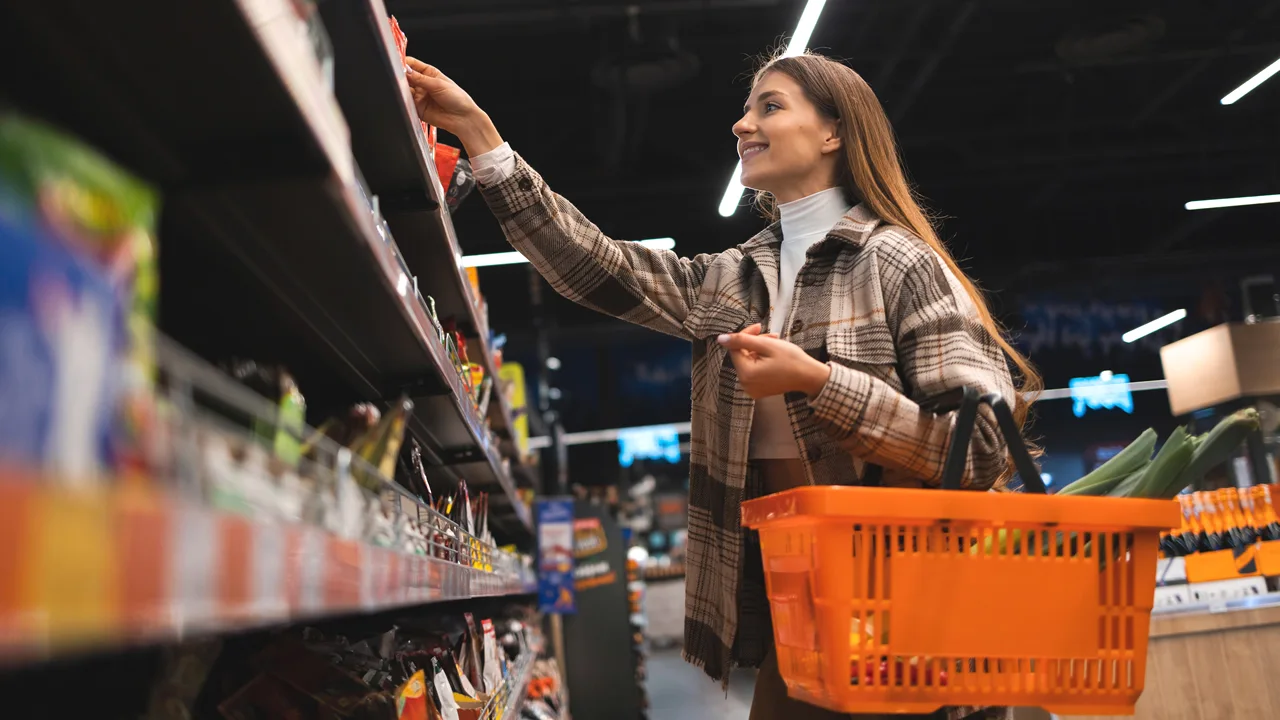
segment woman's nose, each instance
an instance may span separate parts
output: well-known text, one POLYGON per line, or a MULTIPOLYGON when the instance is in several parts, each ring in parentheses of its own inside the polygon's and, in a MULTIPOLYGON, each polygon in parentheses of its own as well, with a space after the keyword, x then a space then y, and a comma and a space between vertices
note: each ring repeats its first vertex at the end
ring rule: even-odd
POLYGON ((744 114, 732 127, 732 131, 735 136, 740 138, 755 131, 755 125, 750 119, 749 114, 744 114))

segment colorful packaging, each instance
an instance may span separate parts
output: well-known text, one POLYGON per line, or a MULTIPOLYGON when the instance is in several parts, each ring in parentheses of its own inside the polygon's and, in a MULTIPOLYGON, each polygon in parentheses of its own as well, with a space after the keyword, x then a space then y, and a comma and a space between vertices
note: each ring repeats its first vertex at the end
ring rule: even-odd
MULTIPOLYGON (((154 328, 158 295, 155 230, 159 199, 153 190, 81 142, 46 125, 14 115, 0 115, 0 217, 14 227, 37 233, 48 243, 86 262, 82 269, 110 287, 116 298, 95 308, 83 304, 83 283, 59 286, 57 277, 46 283, 37 267, 5 265, 16 276, 31 271, 22 285, 34 284, 48 313, 62 313, 63 321, 82 323, 81 334, 116 320, 108 320, 116 305, 122 306, 127 342, 109 352, 104 360, 87 347, 84 354, 67 356, 76 363, 75 374, 89 378, 80 382, 101 382, 103 377, 118 385, 118 394, 113 398, 115 415, 113 471, 145 469, 142 443, 153 420, 154 328), (62 288, 65 304, 55 308, 62 288), (91 319, 86 313, 98 313, 99 319, 91 319), (113 365, 104 371, 102 362, 113 365)), ((102 332, 83 336, 83 343, 101 346, 102 332)), ((40 375, 15 380, 26 385, 40 382, 40 375)), ((83 471, 83 463, 71 462, 72 470, 83 471)), ((18 293, 17 286, 6 283, 6 289, 18 293)), ((29 294, 23 302, 36 304, 29 294)))
POLYGON ((503 682, 503 674, 499 659, 495 630, 491 619, 482 620, 483 634, 483 669, 485 688, 487 692, 491 694, 499 690, 503 682))
POLYGON ((425 675, 422 670, 417 670, 396 692, 396 708, 398 720, 427 720, 427 691, 425 683, 425 675))
POLYGON ((446 674, 440 665, 437 659, 433 657, 431 661, 435 692, 440 701, 441 714, 444 720, 459 720, 458 712, 459 706, 446 674))
POLYGON ((0 462, 41 469, 49 476, 65 483, 84 484, 120 466, 116 428, 121 408, 121 375, 128 345, 124 304, 101 270, 53 239, 41 228, 0 213, 0 397, 4 398, 4 412, 0 413, 0 462))

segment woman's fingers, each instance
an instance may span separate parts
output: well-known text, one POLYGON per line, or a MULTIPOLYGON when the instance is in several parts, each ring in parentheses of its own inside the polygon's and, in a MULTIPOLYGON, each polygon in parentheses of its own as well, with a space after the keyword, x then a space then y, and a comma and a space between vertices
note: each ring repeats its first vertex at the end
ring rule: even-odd
POLYGON ((405 60, 410 69, 418 73, 432 77, 444 77, 443 73, 437 68, 427 64, 411 56, 406 56, 405 60))
POLYGON ((412 88, 418 88, 428 91, 435 91, 447 87, 447 81, 439 77, 425 74, 411 69, 405 73, 407 80, 412 88))
POLYGON ((718 343, 732 351, 744 350, 767 355, 770 348, 769 339, 750 333, 744 332, 720 335, 717 339, 718 343))

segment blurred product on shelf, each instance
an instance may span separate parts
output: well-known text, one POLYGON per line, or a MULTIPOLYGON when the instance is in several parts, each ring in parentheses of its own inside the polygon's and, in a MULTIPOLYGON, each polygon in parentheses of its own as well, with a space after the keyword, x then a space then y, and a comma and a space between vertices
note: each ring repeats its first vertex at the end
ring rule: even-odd
POLYGON ((542 704, 559 693, 558 677, 549 661, 536 659, 545 644, 537 627, 539 619, 522 606, 509 604, 498 616, 477 621, 471 614, 439 613, 400 618, 384 630, 339 621, 335 626, 288 629, 265 639, 265 644, 252 648, 231 648, 217 642, 193 641, 167 649, 152 691, 147 720, 202 716, 205 706, 213 705, 218 716, 231 720, 258 718, 347 718, 357 720, 495 720, 511 716, 530 690, 542 704), (481 660, 476 648, 483 647, 488 656, 481 660))
POLYGON ((0 455, 6 462, 41 467, 64 482, 83 482, 105 473, 139 475, 143 469, 141 442, 152 417, 151 391, 154 375, 152 344, 158 292, 155 233, 158 194, 83 143, 40 122, 7 113, 0 115, 0 222, 3 226, 4 283, 0 284, 1 386, 8 387, 5 425, 0 432, 0 455))
POLYGON ((1272 542, 1280 539, 1280 525, 1272 499, 1280 489, 1279 485, 1256 485, 1248 488, 1228 488, 1184 494, 1178 497, 1182 510, 1181 526, 1162 537, 1160 548, 1163 557, 1181 557, 1197 553, 1209 553, 1232 549, 1238 550, 1260 542, 1272 542))
MULTIPOLYGON (((476 185, 468 159, 461 157, 461 149, 437 143, 435 147, 435 160, 439 178, 447 178, 445 200, 449 212, 455 212, 460 203, 471 193, 476 185)), ((472 282, 478 298, 480 288, 472 282)))
POLYGON ((255 418, 253 431, 273 448, 277 458, 291 465, 296 465, 301 456, 304 426, 306 417, 306 403, 293 378, 284 368, 260 364, 250 360, 234 359, 223 366, 229 375, 277 405, 276 424, 270 424, 255 418))
POLYGON ((631 634, 631 646, 635 671, 635 679, 638 687, 641 716, 644 716, 649 706, 647 679, 647 670, 646 629, 648 625, 645 607, 646 584, 642 575, 640 559, 632 557, 629 552, 626 563, 628 609, 631 634))
POLYGON ((565 717, 566 710, 562 690, 562 679, 556 662, 551 659, 539 659, 534 664, 527 692, 527 699, 521 710, 520 719, 525 720, 559 720, 565 717))
MULTIPOLYGON (((499 376, 506 389, 508 402, 512 415, 512 423, 511 432, 516 442, 519 456, 523 458, 529 455, 529 425, 527 391, 524 367, 518 363, 510 362, 502 362, 498 369, 499 376)), ((505 344, 505 336, 502 344, 495 343, 495 346, 500 347, 505 344)))

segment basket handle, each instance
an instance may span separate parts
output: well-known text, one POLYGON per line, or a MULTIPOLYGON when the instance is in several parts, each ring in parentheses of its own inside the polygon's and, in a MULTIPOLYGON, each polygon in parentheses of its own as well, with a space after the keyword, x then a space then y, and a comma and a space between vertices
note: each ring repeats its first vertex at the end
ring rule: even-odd
POLYGON ((943 489, 958 490, 963 474, 979 406, 985 404, 991 407, 1024 487, 1031 493, 1046 494, 1047 490, 1021 436, 1009 405, 999 393, 981 395, 974 389, 968 386, 962 386, 927 399, 919 404, 922 409, 937 414, 955 411, 956 419, 943 469, 942 484, 943 489))

